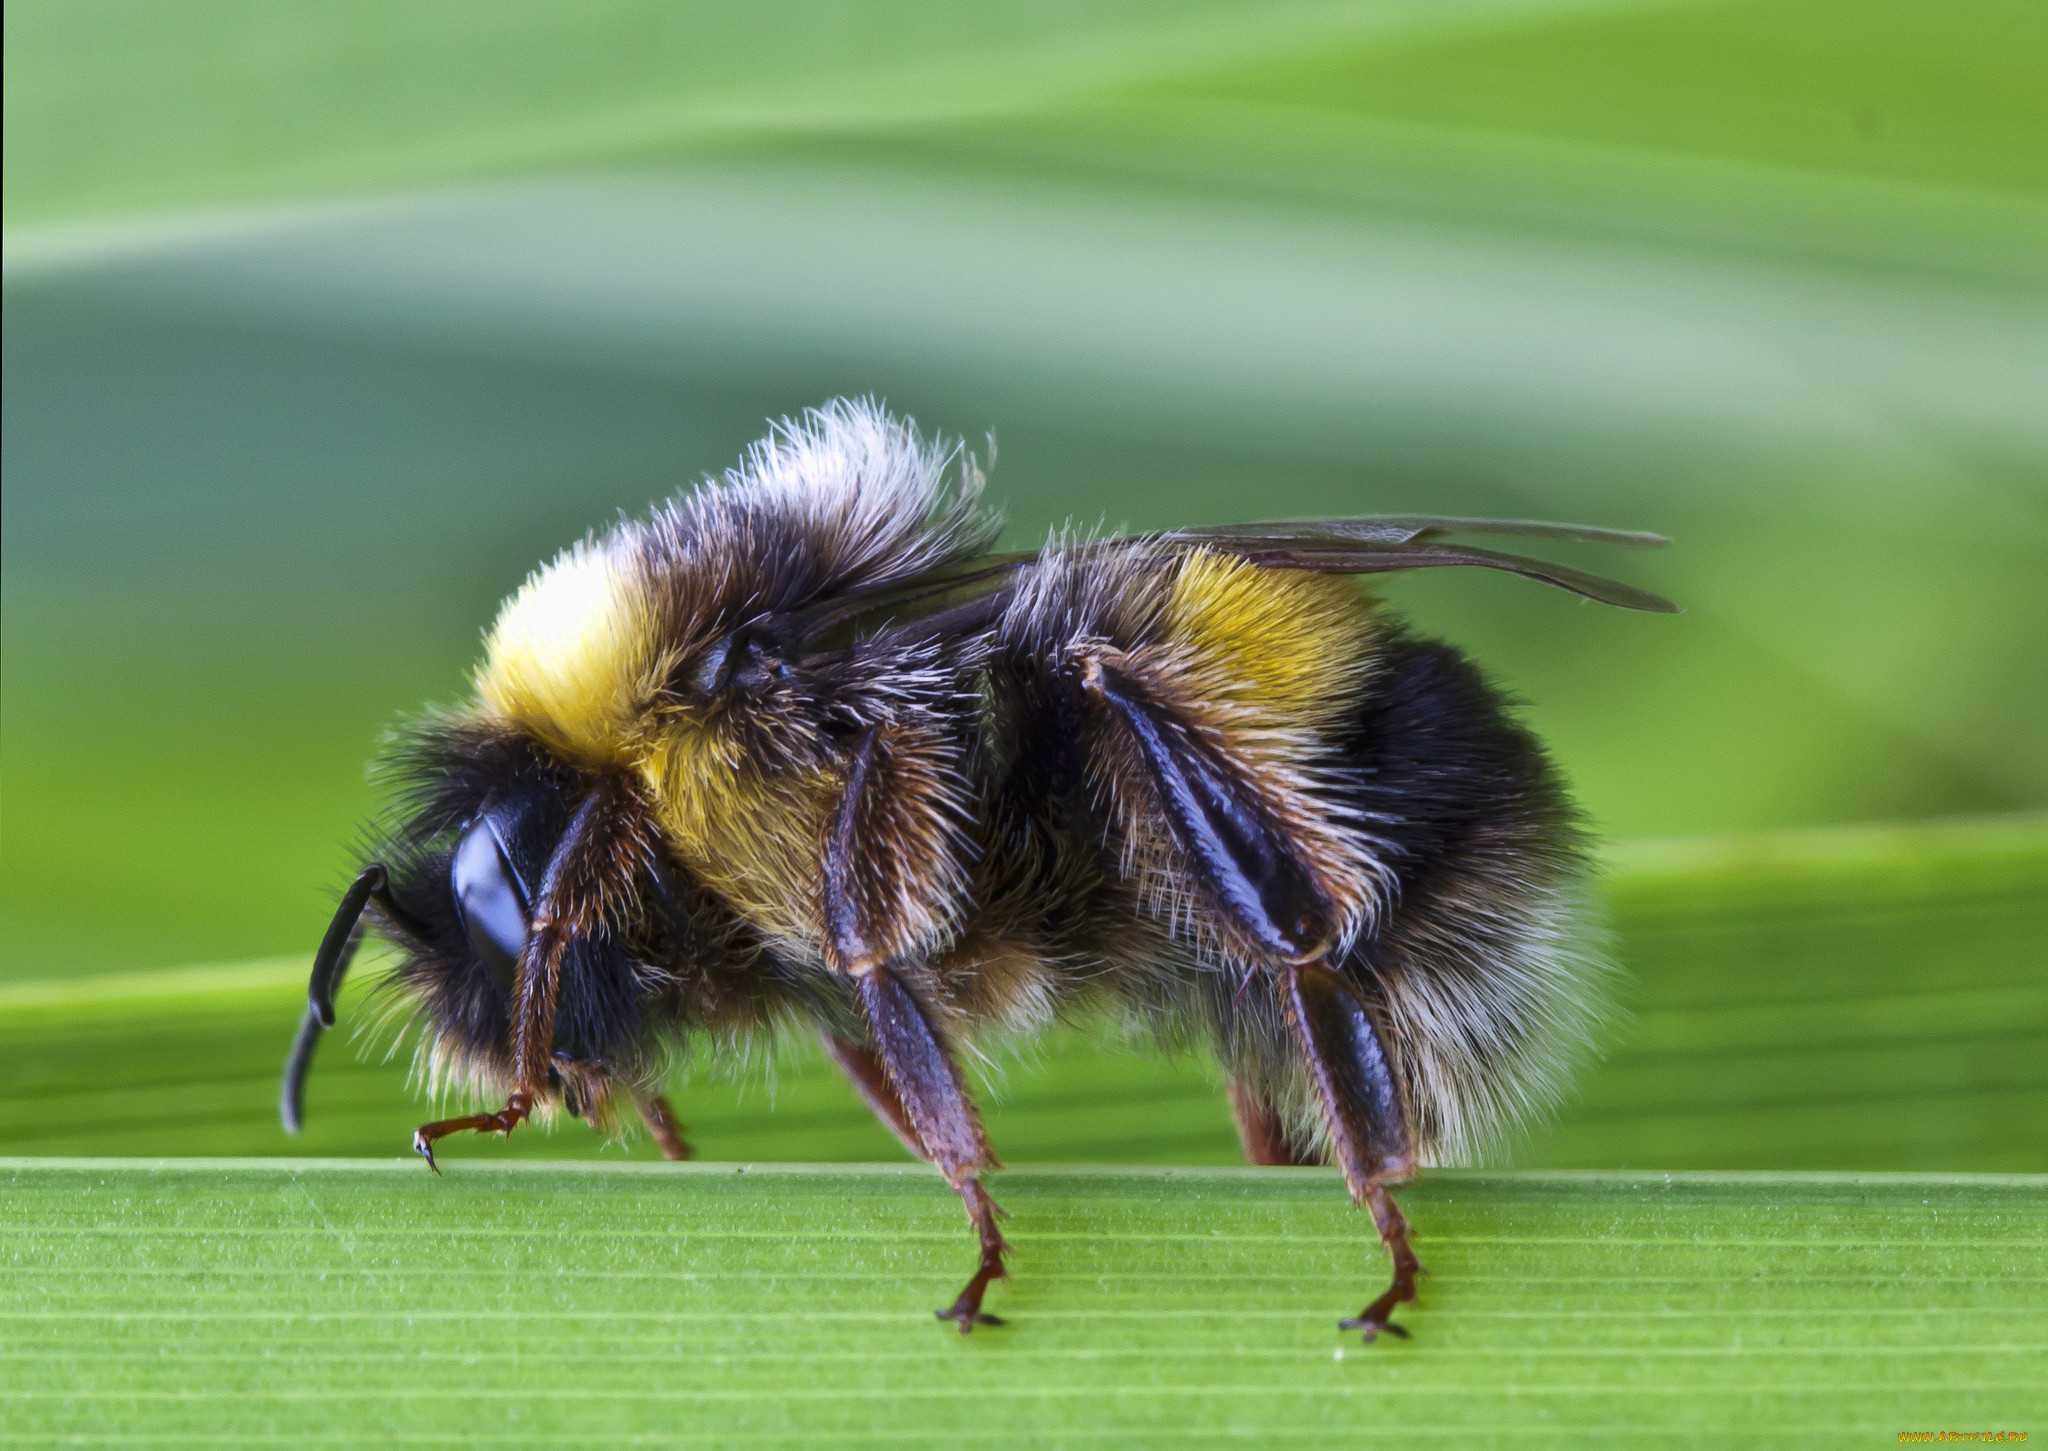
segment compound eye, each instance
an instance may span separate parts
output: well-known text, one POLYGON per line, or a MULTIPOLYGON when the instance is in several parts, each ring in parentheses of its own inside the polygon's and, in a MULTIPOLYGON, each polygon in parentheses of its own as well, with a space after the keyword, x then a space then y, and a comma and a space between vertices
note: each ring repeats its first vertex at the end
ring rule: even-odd
POLYGON ((490 815, 474 820, 463 834, 451 861, 450 880, 453 895, 472 949, 509 987, 529 930, 529 900, 490 815))

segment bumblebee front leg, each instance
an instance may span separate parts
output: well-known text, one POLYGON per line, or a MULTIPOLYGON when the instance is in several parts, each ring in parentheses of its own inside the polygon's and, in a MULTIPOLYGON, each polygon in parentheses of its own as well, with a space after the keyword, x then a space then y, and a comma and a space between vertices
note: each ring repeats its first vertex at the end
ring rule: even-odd
POLYGON ((544 873, 526 940, 516 962, 512 1021, 511 1090, 503 1109, 423 1125, 414 1132, 413 1148, 438 1175, 433 1144, 449 1134, 471 1131, 507 1134, 530 1117, 536 1105, 559 1090, 560 1080, 554 1066, 554 1036, 565 956, 572 940, 589 934, 603 918, 605 893, 618 887, 614 878, 630 854, 616 851, 627 794, 617 781, 607 781, 590 791, 576 810, 544 873))
POLYGON ((433 1146, 439 1139, 461 1132, 494 1132, 506 1135, 531 1116, 544 1076, 531 1065, 534 1056, 526 1045, 534 1039, 551 1042, 566 933, 553 920, 539 923, 522 961, 535 964, 532 970, 522 975, 515 1011, 521 1025, 538 1016, 544 1026, 538 1034, 530 1030, 520 1034, 515 1044, 515 1086, 504 1107, 495 1112, 463 1116, 420 1126, 414 1133, 413 1147, 436 1175, 440 1174, 433 1146))
POLYGON ((529 1116, 532 1108, 532 1099, 522 1091, 509 1095, 506 1107, 493 1113, 470 1115, 423 1125, 415 1130, 412 1146, 436 1175, 440 1174, 432 1145, 441 1138, 460 1132, 493 1132, 508 1134, 529 1116))

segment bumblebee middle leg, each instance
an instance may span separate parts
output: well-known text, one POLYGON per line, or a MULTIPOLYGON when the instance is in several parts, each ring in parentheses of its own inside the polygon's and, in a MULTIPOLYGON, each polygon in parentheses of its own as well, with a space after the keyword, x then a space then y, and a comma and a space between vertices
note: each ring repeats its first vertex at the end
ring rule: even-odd
POLYGON ((915 1158, 923 1160, 927 1155, 879 1057, 870 1049, 861 1043, 828 1031, 822 1037, 826 1051, 869 1108, 915 1158))
POLYGON ((963 1335, 978 1325, 1002 1325, 1001 1319, 980 1309, 989 1283, 1007 1275, 1004 1260, 1007 1247, 996 1222, 1000 1211, 981 1182, 981 1172, 999 1167, 959 1072, 914 995, 891 970, 879 966, 857 977, 857 995, 877 1048, 872 1055, 855 1045, 833 1042, 833 1051, 872 1107, 923 1158, 939 1169, 962 1199, 979 1241, 980 1257, 976 1271, 951 1306, 935 1312, 940 1319, 955 1322, 963 1335))
POLYGON ((693 1152, 685 1136, 685 1130, 666 1096, 658 1093, 635 1096, 636 1107, 653 1140, 665 1158, 671 1161, 684 1161, 693 1157, 693 1152))
POLYGON ((826 835, 821 866, 821 913, 829 960, 851 978, 873 1050, 828 1035, 827 1047, 871 1107, 912 1151, 938 1168, 962 1199, 980 1244, 977 1270, 951 1306, 936 1313, 968 1333, 975 1325, 1002 1323, 980 1309, 989 1283, 1006 1275, 997 1208, 978 1177, 997 1164, 958 1069, 921 1002, 890 964, 914 957, 928 942, 934 912, 947 912, 947 803, 948 758, 935 736, 870 728, 848 750, 845 786, 826 835))

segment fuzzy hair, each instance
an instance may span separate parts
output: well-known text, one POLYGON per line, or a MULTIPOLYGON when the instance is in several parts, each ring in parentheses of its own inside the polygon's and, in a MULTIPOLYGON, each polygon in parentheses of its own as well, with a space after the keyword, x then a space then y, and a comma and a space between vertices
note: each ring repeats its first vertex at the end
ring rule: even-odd
POLYGON ((887 414, 873 399, 841 400, 774 424, 733 469, 658 509, 645 524, 629 526, 621 537, 635 546, 645 587, 658 604, 657 634, 687 655, 749 617, 770 616, 826 599, 868 594, 921 577, 987 551, 1001 527, 1000 517, 980 505, 987 478, 981 463, 956 440, 922 437, 912 421, 887 414))
POLYGON ((657 1082, 668 1050, 694 1031, 723 1057, 796 1022, 858 1032, 846 969, 888 959, 964 1051, 979 1030, 1033 1031, 1077 1005, 1106 997, 1162 1037, 1207 1036, 1230 1069, 1314 1137, 1319 1121, 1270 973, 1175 835, 1147 765, 1087 690, 1090 669, 1119 670, 1290 847, 1331 909, 1336 955, 1379 1023, 1423 1160, 1462 1160, 1555 1098, 1592 1025, 1598 958, 1584 946, 1584 855, 1575 818, 1543 753, 1456 651, 1410 639, 1372 598, 1338 576, 1267 568, 1200 538, 1056 535, 1036 557, 995 561, 981 464, 868 401, 839 401, 779 424, 732 469, 651 514, 575 545, 526 581, 492 629, 473 707, 427 723, 401 751, 405 818, 383 846, 406 917, 399 989, 424 1008, 428 1071, 494 1089, 511 1073, 510 1000, 473 958, 448 895, 452 834, 500 791, 555 792, 562 822, 603 782, 619 780, 639 824, 590 848, 584 894, 602 902, 562 951, 559 1029, 639 1090, 657 1082), (833 939, 831 892, 841 894, 860 941, 833 939), (867 795, 849 793, 856 741, 872 752, 867 795))
POLYGON ((1605 1014, 1609 971, 1589 904, 1590 862, 1583 825, 1545 751, 1477 667, 1449 645, 1412 639, 1396 629, 1385 644, 1382 670, 1348 737, 1373 766, 1358 788, 1357 805, 1380 822, 1381 836, 1394 843, 1396 907, 1354 953, 1405 1089, 1423 1163, 1471 1162, 1556 1106, 1605 1014))
MULTIPOLYGON (((998 629, 1007 646, 1092 681, 1106 665, 1127 676, 1164 712, 1164 718, 1292 843, 1335 915, 1335 952, 1341 956, 1386 903, 1390 879, 1366 820, 1351 806, 1346 788, 1351 770, 1331 739, 1329 725, 1364 687, 1372 669, 1370 613, 1349 581, 1263 570, 1203 548, 1106 548, 1094 538, 1058 536, 1022 576, 998 629)), ((1119 842, 1119 867, 1143 906, 1206 961, 1249 965, 1259 954, 1216 904, 1177 838, 1135 743, 1111 721, 1091 725, 1092 789, 1119 842)))

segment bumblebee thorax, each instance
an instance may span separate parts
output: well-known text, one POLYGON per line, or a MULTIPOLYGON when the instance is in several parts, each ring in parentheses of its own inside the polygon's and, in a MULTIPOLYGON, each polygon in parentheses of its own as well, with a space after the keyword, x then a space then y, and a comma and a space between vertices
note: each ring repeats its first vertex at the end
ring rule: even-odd
POLYGON ((715 722, 674 723, 662 732, 658 745, 643 757, 639 769, 671 849, 697 879, 758 930, 782 941, 815 945, 819 938, 816 884, 819 842, 841 782, 831 770, 765 772, 741 747, 733 732, 715 722))

